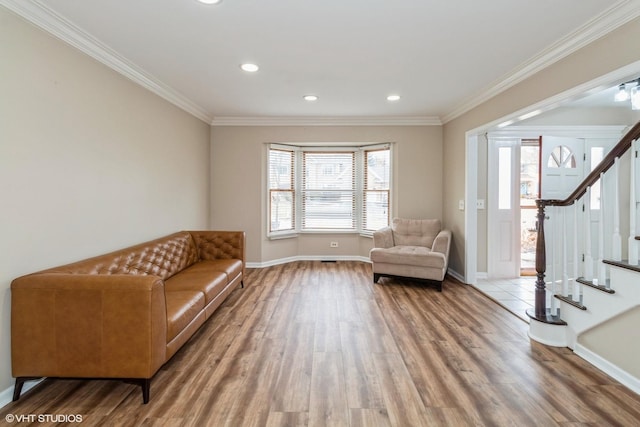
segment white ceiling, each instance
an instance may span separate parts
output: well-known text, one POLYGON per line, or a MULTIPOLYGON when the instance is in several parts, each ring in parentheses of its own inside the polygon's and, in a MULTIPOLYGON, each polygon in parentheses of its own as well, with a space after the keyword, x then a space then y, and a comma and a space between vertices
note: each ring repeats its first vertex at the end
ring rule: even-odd
POLYGON ((432 122, 447 121, 482 99, 499 92, 541 66, 545 66, 583 44, 629 20, 629 10, 638 10, 638 0, 481 0, 224 0, 220 5, 205 5, 193 0, 56 0, 38 1, 0 0, 4 5, 53 32, 81 48, 205 120, 268 117, 360 117, 415 118, 432 122), (255 62, 261 69, 251 75, 238 69, 242 62, 255 62), (310 104, 301 97, 315 93, 320 99, 310 104), (386 96, 393 93, 403 97, 397 102, 386 101, 386 96))

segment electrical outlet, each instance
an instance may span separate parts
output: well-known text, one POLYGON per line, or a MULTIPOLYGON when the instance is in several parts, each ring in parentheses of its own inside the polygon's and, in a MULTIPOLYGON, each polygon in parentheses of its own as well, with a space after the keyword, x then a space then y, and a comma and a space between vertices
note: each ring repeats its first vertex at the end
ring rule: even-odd
POLYGON ((331 248, 335 248, 339 247, 339 246, 338 242, 332 241, 334 242, 330 242, 330 246, 331 248))

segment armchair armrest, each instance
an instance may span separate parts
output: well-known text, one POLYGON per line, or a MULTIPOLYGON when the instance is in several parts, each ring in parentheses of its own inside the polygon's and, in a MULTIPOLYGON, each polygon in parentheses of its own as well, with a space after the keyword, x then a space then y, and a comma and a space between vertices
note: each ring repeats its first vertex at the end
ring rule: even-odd
POLYGON ((444 254, 445 260, 449 261, 448 260, 452 235, 450 230, 441 230, 436 237, 432 246, 432 252, 436 252, 444 254))
POLYGON ((14 377, 38 377, 42 376, 124 378, 151 378, 166 360, 166 307, 163 282, 158 276, 144 275, 94 275, 84 274, 38 273, 15 279, 11 285, 11 331, 12 373, 14 377))
POLYGON ((391 227, 385 227, 377 230, 373 233, 373 237, 374 247, 379 248, 389 248, 394 246, 393 234, 391 227))

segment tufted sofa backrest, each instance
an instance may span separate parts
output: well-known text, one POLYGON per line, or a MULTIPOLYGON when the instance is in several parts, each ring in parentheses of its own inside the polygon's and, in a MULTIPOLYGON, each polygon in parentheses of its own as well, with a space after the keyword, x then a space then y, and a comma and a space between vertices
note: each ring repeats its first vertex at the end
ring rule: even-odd
POLYGON ((190 232, 182 231, 168 236, 103 255, 48 270, 45 272, 54 273, 91 274, 116 274, 155 275, 164 280, 198 261, 198 251, 190 232))
POLYGON ((414 219, 394 218, 391 226, 393 233, 394 245, 399 246, 422 246, 431 248, 436 237, 441 230, 441 222, 437 219, 426 219, 422 220, 414 219))

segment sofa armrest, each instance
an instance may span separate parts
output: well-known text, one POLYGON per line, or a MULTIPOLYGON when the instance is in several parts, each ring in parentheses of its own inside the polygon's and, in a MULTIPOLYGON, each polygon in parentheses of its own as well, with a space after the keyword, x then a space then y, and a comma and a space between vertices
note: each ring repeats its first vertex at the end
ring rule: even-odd
POLYGON ((163 281, 155 275, 94 275, 82 274, 38 273, 15 279, 11 285, 11 336, 12 372, 14 377, 38 377, 42 376, 124 378, 151 378, 166 360, 166 307, 163 281))
POLYGON ((211 230, 207 231, 189 231, 193 237, 201 260, 228 259, 239 259, 245 262, 245 233, 241 231, 220 231, 211 230))
POLYGON ((432 246, 432 252, 436 252, 441 253, 444 255, 446 261, 448 262, 451 240, 452 235, 450 230, 441 230, 436 237, 432 246))
POLYGON ((393 235, 391 227, 385 227, 377 230, 373 233, 373 240, 375 248, 389 248, 394 246, 394 242, 393 235))

